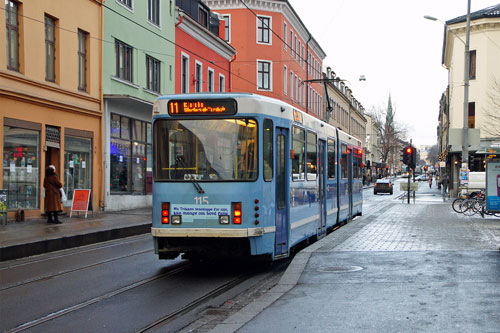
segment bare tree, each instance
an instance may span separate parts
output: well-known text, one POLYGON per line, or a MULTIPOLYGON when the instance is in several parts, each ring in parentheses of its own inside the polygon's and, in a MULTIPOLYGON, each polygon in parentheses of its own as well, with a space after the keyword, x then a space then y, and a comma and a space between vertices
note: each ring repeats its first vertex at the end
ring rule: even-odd
POLYGON ((438 162, 439 148, 437 144, 434 145, 430 147, 428 154, 428 157, 427 157, 431 165, 433 166, 438 162))
POLYGON ((395 121, 394 116, 396 112, 392 107, 391 97, 389 95, 389 101, 387 109, 373 107, 369 114, 373 119, 378 129, 378 136, 380 144, 382 162, 391 165, 396 164, 394 160, 394 156, 399 157, 399 153, 401 146, 401 142, 406 140, 406 133, 407 131, 406 126, 395 121))
POLYGON ((480 129, 483 130, 490 136, 495 137, 500 137, 500 79, 494 79, 494 81, 490 88, 488 92, 488 96, 489 104, 487 109, 485 110, 486 120, 484 124, 480 129))

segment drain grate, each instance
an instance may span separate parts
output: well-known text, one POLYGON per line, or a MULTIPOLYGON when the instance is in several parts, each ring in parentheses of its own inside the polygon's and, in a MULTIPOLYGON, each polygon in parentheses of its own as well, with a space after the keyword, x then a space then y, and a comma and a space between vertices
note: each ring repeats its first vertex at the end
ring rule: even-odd
POLYGON ((318 271, 323 272, 337 273, 354 272, 358 271, 363 270, 363 267, 357 266, 329 266, 327 267, 322 267, 318 269, 318 271))

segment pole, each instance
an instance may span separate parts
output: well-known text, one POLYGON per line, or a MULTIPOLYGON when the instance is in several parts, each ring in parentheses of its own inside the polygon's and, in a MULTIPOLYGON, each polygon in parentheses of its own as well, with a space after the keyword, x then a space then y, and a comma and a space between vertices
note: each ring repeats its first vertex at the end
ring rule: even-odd
MULTIPOLYGON (((410 204, 410 192, 411 194, 410 187, 411 170, 410 163, 411 165, 411 161, 407 167, 409 169, 408 172, 408 180, 407 199, 407 203, 410 204)), ((412 147, 412 139, 410 139, 410 147, 412 147)))
POLYGON ((463 134, 462 157, 462 164, 466 163, 465 164, 465 168, 468 169, 468 124, 469 102, 469 80, 470 72, 469 74, 470 64, 470 54, 469 50, 470 40, 470 14, 471 0, 467 0, 466 32, 465 52, 464 71, 464 94, 463 127, 463 134))

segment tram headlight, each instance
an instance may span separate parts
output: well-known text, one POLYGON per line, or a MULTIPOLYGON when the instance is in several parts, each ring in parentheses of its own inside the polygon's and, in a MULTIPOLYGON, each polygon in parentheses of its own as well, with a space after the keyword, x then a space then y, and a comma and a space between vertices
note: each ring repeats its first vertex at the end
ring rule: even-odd
POLYGON ((174 224, 181 224, 182 222, 182 216, 180 215, 172 215, 171 219, 171 223, 174 224))
POLYGON ((230 219, 229 215, 219 215, 219 223, 222 224, 229 224, 230 219))

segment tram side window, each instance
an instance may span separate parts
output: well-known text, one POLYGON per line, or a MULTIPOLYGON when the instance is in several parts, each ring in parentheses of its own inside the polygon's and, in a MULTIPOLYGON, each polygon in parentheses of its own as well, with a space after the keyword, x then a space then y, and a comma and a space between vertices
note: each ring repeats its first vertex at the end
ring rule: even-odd
POLYGON ((317 170, 317 136, 315 133, 307 131, 307 179, 310 180, 316 180, 317 170))
POLYGON ((332 139, 328 139, 328 178, 331 179, 335 179, 335 141, 332 139))
POLYGON ((265 119, 263 125, 263 173, 265 181, 272 181, 273 177, 273 122, 269 119, 265 119))
POLYGON ((357 154, 354 154, 353 161, 353 178, 359 179, 357 178, 362 178, 361 166, 362 160, 361 155, 357 154))
POLYGON ((304 180, 305 160, 305 130, 297 127, 293 127, 293 151, 292 172, 292 176, 294 181, 304 180))
POLYGON ((346 145, 342 144, 342 148, 341 165, 341 174, 343 179, 347 179, 348 178, 347 159, 348 154, 346 145))

